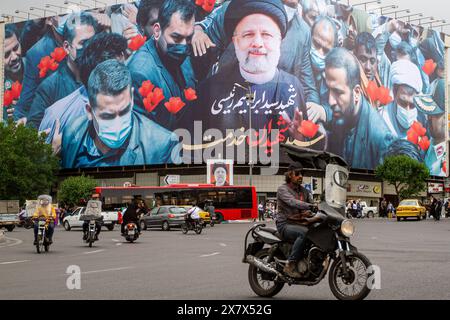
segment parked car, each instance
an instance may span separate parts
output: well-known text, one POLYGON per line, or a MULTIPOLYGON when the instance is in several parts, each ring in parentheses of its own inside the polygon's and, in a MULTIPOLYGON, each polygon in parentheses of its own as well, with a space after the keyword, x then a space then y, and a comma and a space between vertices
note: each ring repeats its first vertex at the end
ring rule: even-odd
MULTIPOLYGON (((63 225, 66 231, 69 231, 73 228, 82 228, 84 221, 80 219, 80 215, 82 215, 86 207, 79 207, 72 212, 67 214, 63 221, 63 225)), ((118 211, 102 211, 103 221, 103 225, 111 232, 114 228, 114 227, 118 220, 118 211)))
POLYGON ((404 199, 406 200, 402 200, 396 210, 396 213, 397 221, 400 221, 403 217, 403 221, 410 217, 415 218, 419 221, 426 218, 426 209, 419 200, 415 199, 404 199))
POLYGON ((369 207, 366 202, 362 201, 360 203, 362 210, 362 216, 365 217, 370 218, 374 218, 377 214, 378 216, 378 207, 369 207))
POLYGON ((169 231, 173 227, 180 227, 185 222, 184 217, 187 213, 186 209, 182 207, 167 205, 156 207, 140 218, 141 229, 146 230, 149 228, 160 228, 164 231, 169 231))

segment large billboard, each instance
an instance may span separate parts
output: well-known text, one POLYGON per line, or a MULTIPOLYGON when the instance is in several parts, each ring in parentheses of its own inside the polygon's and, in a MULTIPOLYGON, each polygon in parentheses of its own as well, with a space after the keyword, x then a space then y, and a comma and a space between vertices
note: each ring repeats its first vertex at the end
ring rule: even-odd
POLYGON ((362 11, 358 8, 324 0, 296 1, 267 0, 197 1, 182 0, 142 1, 6 25, 4 44, 4 100, 3 117, 28 125, 48 134, 47 141, 60 156, 62 168, 147 165, 170 163, 203 163, 214 158, 232 159, 235 163, 276 164, 285 160, 279 157, 279 143, 285 143, 333 152, 343 156, 352 168, 372 170, 390 155, 406 154, 426 164, 434 176, 447 176, 446 81, 444 35, 430 29, 362 11))

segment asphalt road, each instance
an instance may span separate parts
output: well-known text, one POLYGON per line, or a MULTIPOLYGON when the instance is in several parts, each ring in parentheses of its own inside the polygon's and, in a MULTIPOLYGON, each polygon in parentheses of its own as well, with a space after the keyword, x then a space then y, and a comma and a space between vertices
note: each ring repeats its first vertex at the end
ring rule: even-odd
MULTIPOLYGON (((32 243, 32 231, 17 227, 12 233, 6 233, 7 241, 0 243, 0 299, 187 299, 256 299, 247 282, 248 265, 241 263, 244 235, 252 223, 234 223, 207 227, 200 236, 191 231, 184 236, 179 229, 166 232, 157 230, 145 231, 135 244, 125 243, 117 227, 112 233, 103 229, 98 242, 91 249, 81 241, 81 231, 66 231, 60 227, 56 229, 53 244, 49 253, 37 254, 32 243), (69 276, 66 272, 71 265, 81 269, 81 289, 68 290, 67 283, 69 276)), ((372 291, 367 299, 408 299, 431 300, 450 299, 450 220, 446 219, 437 222, 429 220, 420 221, 397 222, 393 220, 354 220, 357 229, 352 243, 381 269, 381 289, 372 291)), ((328 286, 328 277, 315 287, 287 286, 274 299, 298 299, 302 300, 335 299, 328 286)))

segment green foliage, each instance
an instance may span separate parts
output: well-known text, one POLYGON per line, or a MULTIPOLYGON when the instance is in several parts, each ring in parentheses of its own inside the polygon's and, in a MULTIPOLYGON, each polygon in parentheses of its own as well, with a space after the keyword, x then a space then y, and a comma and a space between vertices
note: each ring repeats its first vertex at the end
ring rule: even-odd
POLYGON ((393 156, 385 159, 384 163, 376 168, 375 172, 377 176, 395 187, 396 192, 400 199, 404 199, 419 195, 419 193, 426 189, 426 181, 429 177, 429 171, 425 164, 419 162, 407 156, 402 155, 400 156, 393 156))
POLYGON ((58 200, 67 204, 71 207, 75 206, 80 204, 80 200, 83 199, 87 200, 90 199, 93 193, 93 189, 98 185, 95 179, 83 175, 79 176, 70 177, 65 180, 61 183, 58 195, 58 200))
POLYGON ((12 200, 19 199, 22 203, 28 199, 36 199, 39 194, 48 194, 52 186, 56 179, 56 174, 59 167, 59 161, 52 151, 51 145, 45 143, 45 135, 39 135, 37 130, 22 125, 16 126, 11 120, 8 124, 0 122, 0 199, 5 200, 12 200))

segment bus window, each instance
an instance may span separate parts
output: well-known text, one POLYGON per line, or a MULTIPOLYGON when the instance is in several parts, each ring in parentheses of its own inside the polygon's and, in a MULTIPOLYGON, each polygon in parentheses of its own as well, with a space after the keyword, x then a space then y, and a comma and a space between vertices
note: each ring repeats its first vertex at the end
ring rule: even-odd
POLYGON ((242 189, 236 191, 236 206, 242 208, 252 208, 252 197, 251 190, 249 189, 242 189))

